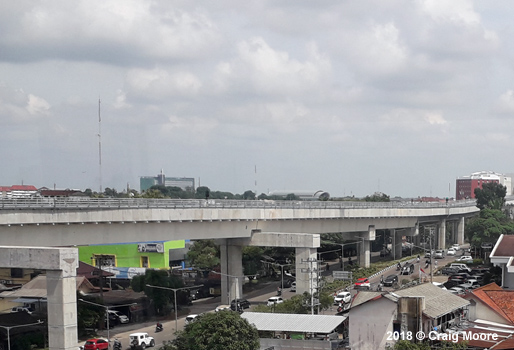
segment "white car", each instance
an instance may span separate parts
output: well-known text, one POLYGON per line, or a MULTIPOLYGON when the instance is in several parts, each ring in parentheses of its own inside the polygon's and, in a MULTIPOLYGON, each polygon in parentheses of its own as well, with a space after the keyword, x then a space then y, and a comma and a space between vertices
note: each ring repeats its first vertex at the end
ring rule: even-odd
POLYGON ((450 247, 447 251, 447 255, 450 256, 454 256, 456 253, 456 249, 454 247, 450 247))
POLYGON ((456 261, 466 263, 473 263, 473 258, 470 256, 462 256, 458 258, 457 257, 456 261))
POLYGON ((195 321, 195 319, 200 315, 196 314, 191 314, 193 315, 188 315, 185 319, 185 325, 187 325, 195 321))
POLYGON ((108 312, 111 316, 112 315, 118 319, 120 323, 124 324, 129 323, 129 318, 125 315, 119 312, 120 311, 112 310, 108 310, 108 312))
POLYGON ((267 307, 275 305, 282 303, 283 303, 283 301, 282 297, 270 297, 267 302, 267 307))
POLYGON ((220 305, 215 308, 215 312, 217 312, 226 310, 231 311, 231 306, 229 305, 220 305))
POLYGON ((453 244, 452 247, 453 248, 457 251, 461 250, 460 249, 460 245, 458 244, 453 244))
POLYGON ((351 300, 351 294, 352 293, 344 291, 346 292, 341 292, 334 296, 334 304, 337 305, 341 303, 349 303, 351 300))
POLYGON ((139 332, 138 333, 134 333, 130 334, 130 345, 131 349, 135 349, 139 348, 144 349, 147 347, 154 347, 155 345, 155 341, 153 337, 149 336, 149 333, 139 332))
POLYGON ((448 291, 454 294, 466 294, 465 290, 463 288, 459 287, 453 287, 449 289, 448 290, 448 291))

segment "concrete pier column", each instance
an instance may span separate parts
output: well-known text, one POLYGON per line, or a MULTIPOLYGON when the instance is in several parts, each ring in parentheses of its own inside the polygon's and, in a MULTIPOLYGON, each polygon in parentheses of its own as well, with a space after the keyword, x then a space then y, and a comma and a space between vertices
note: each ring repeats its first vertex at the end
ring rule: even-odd
POLYGON ((318 275, 317 252, 317 248, 300 248, 295 248, 296 254, 296 294, 302 294, 307 291, 310 294, 316 291, 317 287, 318 275))
POLYGON ((224 241, 226 242, 220 244, 221 284, 221 300, 223 304, 230 304, 231 300, 242 298, 243 293, 242 293, 244 281, 242 262, 242 254, 243 246, 234 244, 229 240, 224 241))
POLYGON ((464 244, 464 238, 465 224, 465 220, 463 216, 462 218, 460 218, 457 224, 457 236, 456 243, 458 243, 460 245, 464 244))
POLYGON ((48 318, 49 348, 53 350, 62 349, 76 349, 77 339, 77 331, 76 280, 76 272, 71 273, 61 270, 46 270, 48 318))
POLYGON ((392 245, 392 258, 396 260, 401 259, 402 255, 402 231, 398 231, 395 229, 391 229, 392 245))
POLYGON ((444 219, 438 223, 438 234, 437 245, 437 249, 445 249, 446 245, 446 220, 444 219))
POLYGON ((369 266, 370 268, 370 241, 368 240, 363 239, 360 245, 359 250, 360 251, 359 258, 359 266, 368 268, 369 266))

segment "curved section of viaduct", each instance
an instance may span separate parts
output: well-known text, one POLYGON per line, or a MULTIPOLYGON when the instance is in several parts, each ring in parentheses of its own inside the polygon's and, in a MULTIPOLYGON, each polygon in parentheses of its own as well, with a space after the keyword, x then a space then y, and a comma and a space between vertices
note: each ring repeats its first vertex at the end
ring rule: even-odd
MULTIPOLYGON (((303 203, 297 206, 288 201, 283 207, 275 205, 255 207, 236 204, 242 202, 204 201, 180 202, 190 204, 165 208, 138 204, 136 208, 122 205, 92 206, 90 202, 57 206, 34 205, 30 207, 4 205, 7 201, 0 201, 0 246, 18 246, 16 250, 25 251, 27 246, 46 247, 67 246, 190 239, 216 239, 221 244, 222 276, 222 294, 225 302, 229 302, 229 292, 236 297, 242 295, 242 283, 238 282, 243 275, 241 260, 243 246, 247 245, 296 247, 296 260, 297 292, 302 293, 316 288, 315 281, 317 276, 316 251, 320 244, 320 234, 337 232, 348 233, 348 239, 360 239, 361 264, 367 266, 369 262, 369 251, 370 241, 375 240, 375 229, 390 229, 395 231, 394 238, 400 235, 416 235, 419 223, 439 224, 439 247, 444 247, 446 221, 455 221, 458 227, 457 243, 463 243, 464 217, 475 215, 478 211, 473 201, 466 205, 446 206, 439 205, 431 206, 423 205, 399 206, 367 203, 354 205, 345 202, 337 203, 303 203), (237 276, 232 279, 225 275, 237 276)), ((76 337, 76 331, 59 334, 68 338, 54 348, 68 348, 70 341, 69 337, 76 337)), ((49 306, 49 313, 61 313, 65 311, 49 306)), ((76 314, 58 316, 63 319, 76 319, 76 314)), ((76 310, 75 300, 70 300, 69 308, 76 310)), ((4 263, 0 260, 0 266, 10 267, 4 263)))

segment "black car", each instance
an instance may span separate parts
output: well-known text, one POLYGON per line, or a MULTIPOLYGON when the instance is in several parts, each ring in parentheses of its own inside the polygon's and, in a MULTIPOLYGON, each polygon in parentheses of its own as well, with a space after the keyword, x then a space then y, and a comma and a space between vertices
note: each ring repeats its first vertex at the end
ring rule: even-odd
POLYGON ((448 267, 443 267, 441 271, 442 274, 445 275, 453 275, 458 273, 458 270, 456 268, 448 267))
POLYGON ((398 283, 398 276, 396 275, 390 275, 386 277, 383 283, 385 287, 386 286, 391 286, 395 283, 398 283))
POLYGON ((234 311, 236 311, 250 308, 251 304, 250 303, 247 299, 237 299, 237 303, 236 304, 236 300, 232 300, 231 303, 231 309, 234 311), (236 306, 237 304, 237 308, 236 306))

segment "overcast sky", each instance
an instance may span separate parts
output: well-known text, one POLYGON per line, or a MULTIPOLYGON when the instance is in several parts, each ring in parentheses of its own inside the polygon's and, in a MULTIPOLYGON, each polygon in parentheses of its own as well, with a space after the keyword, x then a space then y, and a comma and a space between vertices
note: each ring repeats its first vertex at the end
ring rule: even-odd
POLYGON ((261 193, 276 190, 326 190, 333 196, 365 196, 380 191, 394 197, 455 196, 455 178, 479 171, 514 172, 512 163, 514 119, 514 8, 511 1, 420 0, 334 1, 249 1, 233 0, 199 1, 63 0, 47 1, 22 0, 0 2, 0 185, 30 184, 37 187, 92 188, 139 189, 139 176, 155 176, 163 169, 166 176, 192 177, 210 189, 242 193, 248 189, 261 193), (99 167, 99 131, 101 135, 102 171, 99 167), (98 99, 101 98, 101 133, 98 115, 98 99))

